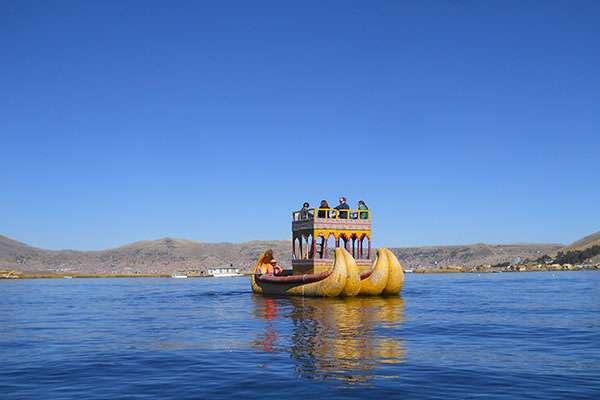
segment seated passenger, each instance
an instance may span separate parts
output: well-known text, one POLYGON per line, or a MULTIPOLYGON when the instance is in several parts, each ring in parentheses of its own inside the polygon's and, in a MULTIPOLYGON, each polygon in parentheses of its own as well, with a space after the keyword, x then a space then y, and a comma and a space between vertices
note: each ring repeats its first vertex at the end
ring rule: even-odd
POLYGON ((281 275, 283 273, 283 269, 277 264, 277 260, 276 259, 272 259, 267 267, 266 274, 277 276, 281 275))
POLYGON ((325 209, 329 209, 329 206, 327 201, 326 200, 322 200, 320 204, 318 214, 317 212, 317 217, 320 218, 328 218, 329 216, 329 211, 325 209))
MULTIPOLYGON (((358 210, 369 210, 364 201, 360 200, 358 203, 358 210)), ((367 212, 359 212, 359 218, 362 219, 368 219, 369 217, 369 213, 367 212)))
POLYGON ((348 204, 346 202, 346 198, 342 196, 339 200, 339 205, 334 208, 339 211, 337 212, 339 213, 338 218, 343 219, 347 219, 348 217, 348 211, 340 211, 343 210, 349 210, 350 208, 348 204))

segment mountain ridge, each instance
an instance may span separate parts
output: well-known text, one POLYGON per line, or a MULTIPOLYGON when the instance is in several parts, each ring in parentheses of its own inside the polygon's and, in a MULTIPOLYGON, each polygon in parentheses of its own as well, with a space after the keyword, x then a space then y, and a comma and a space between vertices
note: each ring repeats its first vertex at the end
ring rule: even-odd
MULTIPOLYGON (((142 240, 103 250, 48 250, 30 246, 25 243, 0 235, 0 270, 14 270, 23 272, 94 273, 167 273, 175 271, 192 271, 205 272, 208 268, 232 265, 244 271, 250 271, 256 260, 267 248, 272 248, 284 267, 290 267, 289 253, 291 244, 286 240, 257 240, 239 243, 225 242, 215 243, 168 237, 152 240, 142 240)), ((506 262, 518 262, 525 259, 535 259, 545 254, 555 253, 566 246, 559 244, 532 243, 498 244, 476 243, 468 245, 442 245, 396 248, 390 248, 398 257, 405 268, 424 268, 446 266, 473 266, 506 262)))
POLYGON ((600 245, 600 231, 586 236, 562 248, 561 251, 565 252, 571 250, 584 250, 597 245, 600 245))

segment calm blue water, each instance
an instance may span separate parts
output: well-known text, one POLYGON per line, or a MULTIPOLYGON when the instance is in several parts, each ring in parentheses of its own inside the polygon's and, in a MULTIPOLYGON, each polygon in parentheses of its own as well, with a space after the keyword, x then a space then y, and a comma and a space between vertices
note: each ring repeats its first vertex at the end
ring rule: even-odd
POLYGON ((251 294, 247 278, 197 279, 96 279, 0 281, 0 399, 186 399, 256 397, 270 399, 319 397, 352 398, 390 396, 394 398, 565 398, 600 399, 600 272, 562 272, 558 273, 534 273, 409 275, 401 298, 341 299, 265 298, 251 294))

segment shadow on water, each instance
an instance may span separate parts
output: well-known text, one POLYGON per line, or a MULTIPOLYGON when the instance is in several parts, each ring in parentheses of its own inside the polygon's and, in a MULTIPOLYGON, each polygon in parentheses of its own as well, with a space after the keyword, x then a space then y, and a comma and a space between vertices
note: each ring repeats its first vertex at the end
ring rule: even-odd
POLYGON ((312 379, 341 379, 349 383, 368 382, 375 374, 375 370, 387 363, 399 363, 404 360, 406 353, 405 345, 398 332, 404 321, 404 300, 400 297, 361 297, 326 299, 293 297, 280 298, 253 296, 255 316, 266 321, 264 332, 259 333, 253 343, 253 347, 266 352, 289 352, 299 376, 312 379), (291 338, 289 334, 289 323, 291 323, 291 338))

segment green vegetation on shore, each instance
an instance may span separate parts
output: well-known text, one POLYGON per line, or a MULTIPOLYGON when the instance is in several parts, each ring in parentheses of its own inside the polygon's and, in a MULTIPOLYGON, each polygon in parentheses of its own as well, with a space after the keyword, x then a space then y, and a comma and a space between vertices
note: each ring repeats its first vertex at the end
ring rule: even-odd
POLYGON ((554 261, 560 264, 565 264, 567 263, 572 264, 576 264, 583 263, 592 258, 596 256, 600 255, 600 245, 595 245, 582 250, 570 250, 565 253, 559 251, 554 261))

